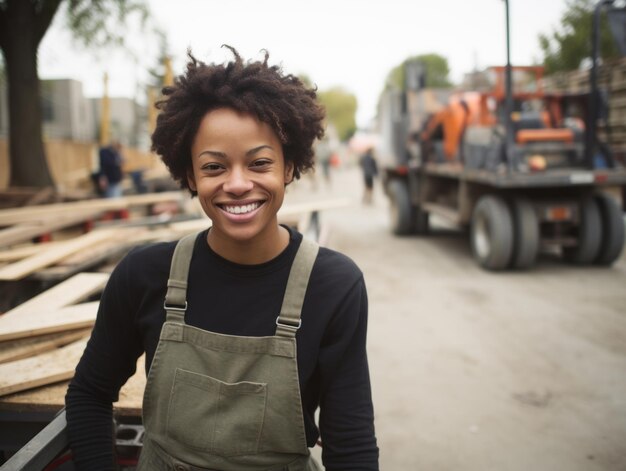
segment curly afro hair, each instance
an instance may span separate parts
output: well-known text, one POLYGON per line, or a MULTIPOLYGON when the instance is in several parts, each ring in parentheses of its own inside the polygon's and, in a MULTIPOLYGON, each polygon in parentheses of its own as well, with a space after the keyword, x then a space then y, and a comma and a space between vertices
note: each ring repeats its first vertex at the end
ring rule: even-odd
POLYGON ((299 178, 302 172, 313 167, 313 141, 323 136, 324 108, 316 101, 316 90, 307 88, 297 76, 284 75, 280 67, 268 65, 269 54, 266 50, 264 60, 244 62, 236 50, 224 45, 234 54, 234 59, 224 64, 206 64, 198 60, 188 51, 189 60, 185 73, 177 77, 173 86, 164 87, 162 91, 164 98, 155 104, 160 111, 152 138, 151 149, 160 156, 172 175, 182 188, 190 191, 192 195, 197 194, 188 187, 187 173, 191 166, 191 147, 201 121, 208 111, 224 107, 251 114, 271 127, 282 143, 284 159, 294 164, 294 178, 299 178))

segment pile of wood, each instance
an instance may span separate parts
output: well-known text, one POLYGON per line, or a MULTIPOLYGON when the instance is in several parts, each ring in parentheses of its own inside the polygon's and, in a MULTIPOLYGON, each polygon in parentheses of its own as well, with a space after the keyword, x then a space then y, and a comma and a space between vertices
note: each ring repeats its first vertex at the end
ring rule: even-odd
MULTIPOLYGON (((604 141, 609 143, 614 151, 622 155, 626 154, 626 58, 608 61, 601 65, 598 70, 598 86, 607 93, 609 104, 609 115, 601 130, 601 137, 604 141)), ((576 70, 576 71, 557 73, 546 78, 544 86, 546 91, 575 94, 590 93, 590 70, 576 70)))
POLYGON ((0 396, 64 380, 71 378, 96 317, 98 302, 80 302, 100 293, 108 279, 108 275, 103 273, 83 273, 74 276, 0 316, 0 396))

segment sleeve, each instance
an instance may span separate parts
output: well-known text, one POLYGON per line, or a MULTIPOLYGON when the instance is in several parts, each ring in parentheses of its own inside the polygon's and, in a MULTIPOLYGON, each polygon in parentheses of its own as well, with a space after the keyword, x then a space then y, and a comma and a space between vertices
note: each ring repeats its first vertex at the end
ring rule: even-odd
POLYGON ((366 347, 368 303, 364 281, 362 276, 359 281, 351 290, 342 303, 339 311, 330 322, 320 353, 319 361, 321 374, 320 429, 323 446, 322 456, 324 465, 327 471, 342 470, 378 470, 378 450, 374 428, 374 417, 366 347))
POLYGON ((127 256, 113 272, 102 295, 94 328, 90 339, 76 369, 75 375, 69 386, 66 398, 66 412, 68 428, 68 437, 74 460, 76 470, 114 470, 114 446, 112 420, 112 403, 117 400, 120 388, 135 371, 137 359, 142 352, 142 343, 134 324, 134 307, 129 296, 130 264, 127 256))

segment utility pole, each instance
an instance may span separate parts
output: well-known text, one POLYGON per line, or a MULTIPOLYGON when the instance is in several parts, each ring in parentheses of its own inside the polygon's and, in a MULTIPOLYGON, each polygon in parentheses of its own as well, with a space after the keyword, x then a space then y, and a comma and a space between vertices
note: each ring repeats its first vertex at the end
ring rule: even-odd
POLYGON ((514 160, 513 155, 514 139, 512 118, 513 108, 512 72, 510 57, 510 25, 509 4, 509 0, 504 0, 505 4, 506 26, 506 56, 507 56, 505 72, 505 127, 506 133, 505 152, 507 163, 509 170, 514 170, 514 160))

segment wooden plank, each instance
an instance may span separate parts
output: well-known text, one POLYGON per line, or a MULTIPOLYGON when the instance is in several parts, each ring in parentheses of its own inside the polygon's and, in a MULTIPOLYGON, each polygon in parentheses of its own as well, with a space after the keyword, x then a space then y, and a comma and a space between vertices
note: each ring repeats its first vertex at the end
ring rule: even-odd
POLYGON ((0 210, 0 226, 6 226, 26 222, 31 222, 45 216, 73 213, 77 211, 104 211, 124 209, 135 206, 143 206, 160 202, 175 201, 182 201, 185 194, 181 191, 174 191, 172 192, 152 193, 115 198, 105 199, 98 199, 83 201, 43 205, 33 206, 22 208, 4 209, 0 210))
POLYGON ((11 340, 52 333, 89 327, 93 326, 96 318, 99 302, 95 301, 66 307, 54 310, 46 309, 25 313, 17 317, 13 316, 7 319, 5 315, 0 318, 0 341, 11 340))
POLYGON ((103 289, 110 275, 103 273, 80 273, 32 298, 0 316, 0 322, 5 322, 9 319, 15 319, 19 318, 26 313, 45 311, 50 312, 81 301, 103 289))
POLYGON ((54 246, 63 243, 61 242, 41 242, 43 243, 32 244, 20 246, 18 247, 0 251, 0 262, 13 262, 36 254, 44 250, 46 250, 54 246))
POLYGON ((83 339, 58 349, 29 358, 6 363, 0 365, 0 395, 4 395, 62 381, 72 377, 76 366, 84 350, 87 341, 83 339))
POLYGON ((41 235, 61 229, 82 223, 82 222, 99 217, 102 212, 101 210, 90 210, 86 211, 82 211, 72 212, 70 216, 55 214, 51 216, 42 215, 38 220, 22 223, 0 230, 0 247, 8 246, 14 244, 26 241, 41 235))
MULTIPOLYGON (((12 394, 0 398, 0 409, 15 412, 23 412, 27 411, 40 412, 58 411, 65 405, 64 400, 67 389, 68 381, 12 394)), ((126 383, 122 388, 119 394, 119 401, 114 403, 113 408, 116 415, 135 417, 141 418, 143 394, 146 382, 144 361, 146 356, 142 355, 137 362, 137 371, 126 383)))
POLYGON ((34 356, 68 344, 85 337, 90 334, 92 328, 84 329, 70 331, 50 334, 8 341, 0 342, 0 364, 34 356))
POLYGON ((108 229, 90 232, 27 258, 4 267, 0 269, 0 280, 8 281, 21 279, 37 270, 50 265, 68 256, 77 252, 88 248, 102 241, 119 236, 118 232, 124 230, 120 229, 108 229))
POLYGON ((64 259, 54 266, 38 270, 28 278, 47 281, 54 280, 62 280, 80 272, 97 269, 108 261, 113 260, 116 264, 121 257, 127 253, 132 247, 138 245, 134 238, 137 236, 133 236, 132 240, 125 241, 116 240, 108 241, 91 248, 87 251, 79 252, 64 259))

